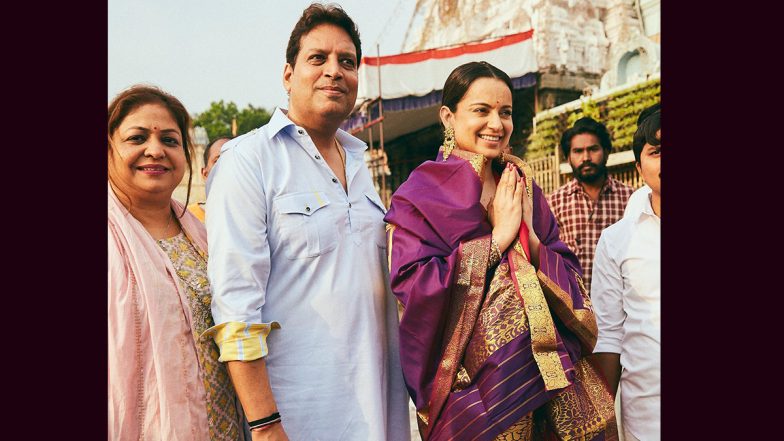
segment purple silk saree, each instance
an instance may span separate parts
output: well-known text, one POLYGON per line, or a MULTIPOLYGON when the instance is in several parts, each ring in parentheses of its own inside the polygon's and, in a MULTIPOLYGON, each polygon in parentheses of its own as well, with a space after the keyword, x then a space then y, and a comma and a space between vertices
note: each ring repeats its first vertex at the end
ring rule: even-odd
POLYGON ((534 229, 541 242, 538 271, 528 262, 526 228, 498 263, 491 261, 491 228, 484 208, 480 203, 482 169, 490 166, 483 156, 457 150, 446 160, 428 161, 418 167, 392 197, 391 207, 385 219, 389 226, 390 273, 392 290, 404 308, 400 326, 401 360, 407 387, 417 409, 420 431, 425 440, 562 439, 604 440, 617 438, 613 400, 601 376, 580 354, 590 354, 596 341, 597 329, 590 302, 581 281, 581 271, 576 257, 559 238, 556 221, 539 187, 530 179, 531 173, 523 161, 510 155, 504 156, 524 173, 532 202, 534 229))

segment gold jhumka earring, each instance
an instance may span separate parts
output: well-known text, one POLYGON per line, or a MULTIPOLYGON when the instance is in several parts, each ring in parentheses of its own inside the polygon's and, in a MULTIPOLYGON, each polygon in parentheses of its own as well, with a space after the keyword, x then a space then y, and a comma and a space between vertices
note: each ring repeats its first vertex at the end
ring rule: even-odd
POLYGON ((444 133, 444 141, 442 146, 443 150, 443 161, 446 161, 449 156, 456 146, 454 128, 451 126, 447 126, 444 133))

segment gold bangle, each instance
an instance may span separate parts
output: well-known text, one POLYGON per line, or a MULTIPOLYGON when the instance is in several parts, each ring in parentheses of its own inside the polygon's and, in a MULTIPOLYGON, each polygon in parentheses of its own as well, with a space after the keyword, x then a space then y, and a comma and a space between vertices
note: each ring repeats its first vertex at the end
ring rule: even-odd
POLYGON ((502 253, 500 252, 500 248, 495 240, 491 236, 491 244, 490 261, 490 265, 493 266, 502 260, 502 253))

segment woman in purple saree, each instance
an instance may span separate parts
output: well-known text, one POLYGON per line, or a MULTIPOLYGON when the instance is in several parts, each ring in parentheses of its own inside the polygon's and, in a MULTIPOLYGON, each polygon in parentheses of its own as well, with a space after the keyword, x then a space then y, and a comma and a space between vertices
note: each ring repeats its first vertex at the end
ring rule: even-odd
POLYGON ((420 432, 424 440, 565 439, 598 440, 617 439, 613 400, 604 381, 582 355, 591 353, 596 340, 597 328, 576 257, 559 238, 557 224, 538 185, 532 181, 530 168, 519 158, 503 153, 512 132, 512 85, 508 75, 489 64, 472 62, 459 67, 451 73, 444 87, 441 118, 446 130, 445 142, 435 161, 427 161, 416 169, 394 195, 387 215, 391 288, 404 309, 400 325, 400 349, 405 381, 417 410, 420 432))

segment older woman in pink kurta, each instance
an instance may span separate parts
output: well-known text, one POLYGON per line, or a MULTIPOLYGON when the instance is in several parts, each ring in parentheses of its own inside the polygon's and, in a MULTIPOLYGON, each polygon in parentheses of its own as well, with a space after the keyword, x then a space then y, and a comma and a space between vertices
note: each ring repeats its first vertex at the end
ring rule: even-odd
POLYGON ((214 324, 210 312, 211 293, 206 274, 206 231, 201 223, 171 196, 187 169, 191 169, 188 136, 189 117, 181 103, 175 98, 155 88, 135 86, 119 94, 109 106, 109 128, 108 243, 109 439, 176 440, 245 440, 244 418, 224 366, 218 362, 218 351, 212 339, 199 339, 201 333, 214 324))

